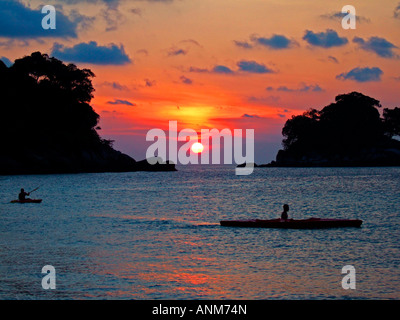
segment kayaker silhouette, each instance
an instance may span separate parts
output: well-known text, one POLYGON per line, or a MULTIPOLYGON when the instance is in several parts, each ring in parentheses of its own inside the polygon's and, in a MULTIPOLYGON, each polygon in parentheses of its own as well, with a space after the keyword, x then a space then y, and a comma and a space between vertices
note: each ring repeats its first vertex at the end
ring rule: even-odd
POLYGON ((281 219, 285 220, 289 219, 288 218, 289 205, 288 204, 284 204, 283 207, 283 212, 281 214, 281 219))
POLYGON ((24 201, 28 199, 25 197, 30 195, 30 193, 26 193, 23 188, 21 188, 21 192, 20 192, 18 197, 19 199, 19 201, 24 201))

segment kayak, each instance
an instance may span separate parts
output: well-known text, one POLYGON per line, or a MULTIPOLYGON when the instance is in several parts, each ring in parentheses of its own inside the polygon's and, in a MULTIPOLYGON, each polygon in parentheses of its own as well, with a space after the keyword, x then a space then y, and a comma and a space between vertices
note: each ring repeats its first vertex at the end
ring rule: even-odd
POLYGON ((42 199, 28 199, 24 200, 12 200, 11 203, 41 203, 42 201, 42 199))
POLYGON ((353 227, 360 227, 363 221, 356 219, 351 220, 347 219, 330 219, 311 218, 299 220, 289 219, 285 220, 283 219, 261 220, 257 219, 247 220, 230 220, 220 221, 220 226, 239 227, 267 228, 301 229, 309 229, 330 228, 353 227))

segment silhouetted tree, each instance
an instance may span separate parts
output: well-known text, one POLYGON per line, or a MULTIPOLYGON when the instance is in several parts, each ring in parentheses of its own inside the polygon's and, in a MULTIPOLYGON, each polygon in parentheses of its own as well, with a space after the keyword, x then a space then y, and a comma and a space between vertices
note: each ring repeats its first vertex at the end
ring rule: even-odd
POLYGON ((303 115, 296 116, 292 116, 292 118, 287 121, 282 131, 284 137, 283 144, 285 149, 292 148, 309 149, 307 148, 313 147, 316 141, 314 140, 313 136, 318 129, 319 119, 319 112, 313 108, 308 111, 303 113, 303 115))
MULTIPOLYGON (((381 108, 381 103, 377 100, 357 92, 339 95, 335 98, 335 102, 325 107, 320 111, 312 109, 298 116, 292 116, 286 123, 282 131, 284 137, 283 144, 285 150, 300 152, 315 151, 327 153, 345 154, 359 149, 372 147, 382 142, 385 138, 385 127, 379 113, 377 108, 381 108)), ((394 123, 399 111, 392 111, 385 109, 387 127, 391 127, 393 132, 396 132, 394 123)))
POLYGON ((94 90, 91 79, 95 76, 90 69, 79 69, 73 64, 65 64, 61 61, 39 52, 35 52, 18 60, 9 68, 0 60, 0 174, 62 173, 118 171, 176 171, 175 166, 171 164, 159 164, 152 166, 146 160, 137 162, 127 155, 113 149, 111 140, 101 139, 96 130, 101 130, 98 126, 99 116, 90 105, 94 90))
POLYGON ((78 68, 73 64, 65 64, 61 61, 39 52, 35 52, 28 56, 18 60, 9 68, 5 67, 4 63, 0 63, 0 96, 1 100, 0 109, 1 116, 0 121, 0 133, 3 138, 4 143, 8 146, 20 148, 26 146, 33 147, 55 145, 65 148, 73 148, 79 146, 92 146, 107 143, 100 138, 96 131, 99 116, 89 104, 93 96, 94 89, 91 80, 95 76, 91 70, 78 68))
POLYGON ((400 136, 400 108, 397 107, 393 109, 389 109, 385 108, 383 111, 383 117, 385 132, 387 136, 391 137, 396 136, 400 136))

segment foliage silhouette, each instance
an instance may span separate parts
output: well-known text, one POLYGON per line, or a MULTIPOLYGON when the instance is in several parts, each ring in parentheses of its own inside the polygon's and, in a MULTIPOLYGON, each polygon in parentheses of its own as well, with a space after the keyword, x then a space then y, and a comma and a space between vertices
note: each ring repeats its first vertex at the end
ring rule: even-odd
POLYGON ((390 138, 394 136, 400 136, 400 108, 398 107, 397 107, 393 109, 389 109, 385 108, 383 111, 383 119, 385 134, 390 138))
POLYGON ((294 116, 286 122, 282 130, 284 149, 278 152, 277 161, 271 164, 276 165, 312 166, 319 165, 328 166, 345 165, 400 165, 400 142, 392 138, 400 133, 400 108, 383 110, 383 119, 380 115, 379 110, 382 106, 378 100, 364 95, 358 92, 353 92, 336 96, 335 101, 321 110, 311 109, 298 116, 294 116))
POLYGON ((59 60, 39 52, 35 52, 16 61, 9 69, 0 60, 0 95, 1 99, 0 110, 0 135, 2 139, 0 151, 0 174, 25 173, 108 171, 130 171, 137 170, 138 166, 135 160, 117 151, 112 148, 112 141, 103 139, 97 134, 99 117, 90 105, 94 90, 91 79, 96 75, 89 69, 79 69, 75 64, 65 64, 59 60))

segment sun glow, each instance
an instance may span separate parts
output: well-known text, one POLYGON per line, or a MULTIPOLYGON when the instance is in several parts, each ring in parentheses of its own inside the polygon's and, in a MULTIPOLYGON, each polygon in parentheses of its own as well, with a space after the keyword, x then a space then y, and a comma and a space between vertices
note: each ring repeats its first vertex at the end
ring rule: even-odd
POLYGON ((191 150, 195 153, 200 153, 204 150, 204 146, 201 143, 197 142, 195 143, 191 146, 191 150))

